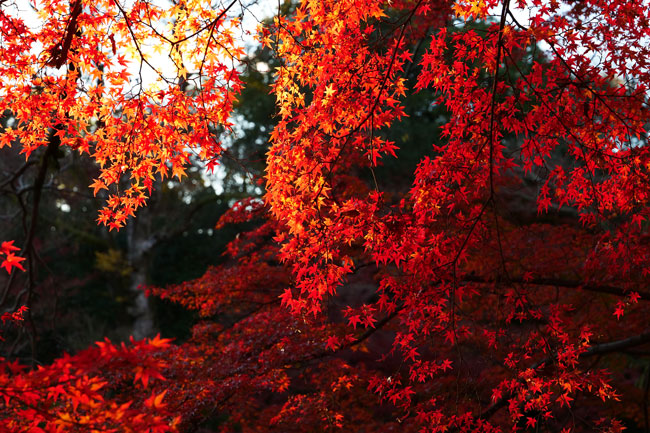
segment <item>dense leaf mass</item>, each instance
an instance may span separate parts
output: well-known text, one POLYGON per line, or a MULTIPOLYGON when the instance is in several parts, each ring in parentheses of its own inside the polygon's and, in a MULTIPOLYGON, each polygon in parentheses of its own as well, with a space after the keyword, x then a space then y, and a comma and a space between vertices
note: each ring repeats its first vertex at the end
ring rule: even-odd
POLYGON ((33 4, 35 17, 24 18, 26 4, 3 8, 0 18, 3 40, 0 52, 1 93, 0 111, 9 111, 16 121, 1 133, 0 148, 18 142, 27 157, 38 147, 50 145, 53 141, 90 155, 103 169, 91 186, 95 194, 102 189, 112 189, 105 209, 100 213, 99 222, 118 229, 144 202, 152 187, 154 176, 185 176, 184 167, 194 152, 207 162, 218 157, 222 148, 210 133, 216 126, 229 127, 228 119, 236 93, 240 87, 236 65, 243 49, 234 44, 233 27, 237 27, 237 20, 227 19, 225 8, 212 8, 209 2, 200 1, 182 2, 170 7, 157 6, 147 1, 137 1, 127 5, 116 1, 72 2, 56 0, 33 4), (119 181, 126 175, 131 180, 127 188, 119 189, 119 181), (166 58, 162 65, 159 59, 164 54, 166 58))
MULTIPOLYGON (((278 16, 259 28, 259 41, 276 56, 272 87, 276 100, 276 121, 267 155, 264 197, 237 201, 216 225, 248 223, 253 229, 241 233, 226 249, 227 260, 193 281, 147 289, 148 294, 172 301, 199 313, 190 338, 176 344, 159 337, 120 345, 107 342, 32 370, 3 358, 0 376, 0 429, 12 432, 113 431, 417 431, 421 432, 596 431, 649 430, 648 279, 650 272, 650 149, 647 142, 650 41, 650 7, 647 2, 507 0, 307 0, 278 10, 278 16), (398 174, 400 182, 389 183, 377 175, 410 149, 424 148, 394 135, 408 115, 431 133, 415 170, 398 174), (425 105, 409 107, 412 95, 424 95, 425 105)), ((89 155, 102 167, 92 189, 114 188, 98 221, 120 229, 143 203, 155 176, 182 175, 192 153, 212 169, 224 148, 215 137, 230 130, 243 52, 234 35, 233 2, 217 9, 205 1, 178 1, 168 8, 140 0, 128 3, 47 0, 36 5, 41 25, 29 27, 10 7, 0 6, 0 107, 16 121, 0 133, 0 146, 19 146, 27 156, 40 146, 69 146, 89 155), (145 46, 169 56, 176 76, 158 67, 145 46)), ((1 244, 2 266, 10 273, 24 269, 12 241, 1 244)), ((20 313, 5 319, 20 322, 20 313)))

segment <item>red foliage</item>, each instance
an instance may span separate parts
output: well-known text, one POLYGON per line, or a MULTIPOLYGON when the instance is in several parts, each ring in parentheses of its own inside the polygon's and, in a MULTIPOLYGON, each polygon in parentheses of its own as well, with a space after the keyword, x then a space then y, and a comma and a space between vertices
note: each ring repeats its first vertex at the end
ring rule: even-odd
POLYGON ((14 267, 24 271, 23 265, 20 263, 25 260, 25 259, 16 255, 14 251, 19 251, 21 250, 13 245, 14 241, 4 241, 0 246, 0 256, 5 256, 0 266, 6 270, 10 275, 14 267))
MULTIPOLYGON (((118 346, 107 342, 31 371, 6 361, 0 380, 0 426, 7 431, 194 431, 210 419, 220 431, 431 431, 486 432, 532 430, 565 431, 621 431, 627 426, 648 426, 647 357, 641 349, 650 342, 648 316, 650 149, 647 142, 650 36, 650 7, 642 2, 602 1, 549 1, 320 0, 302 2, 290 16, 278 16, 260 37, 281 60, 274 79, 279 121, 271 136, 264 202, 253 199, 236 204, 219 224, 264 219, 263 223, 228 246, 229 261, 193 281, 149 291, 200 313, 189 340, 176 346, 160 338, 118 346), (388 129, 403 120, 405 95, 426 90, 435 95, 430 103, 444 119, 441 136, 419 163, 406 190, 380 190, 374 167, 397 156, 398 145, 387 138, 388 129)), ((43 29, 32 32, 19 18, 0 12, 3 34, 0 109, 13 109, 19 124, 0 133, 0 146, 19 143, 27 154, 48 142, 46 130, 53 128, 61 143, 91 154, 103 167, 94 191, 116 184, 127 171, 132 187, 110 198, 99 220, 118 229, 143 201, 154 174, 181 176, 191 149, 211 165, 222 149, 210 137, 210 121, 227 126, 231 105, 239 86, 235 62, 240 54, 227 27, 237 23, 202 2, 180 2, 167 10, 137 0, 127 12, 116 1, 78 8, 47 0, 43 29), (137 57, 145 39, 167 46, 178 69, 176 88, 164 80, 130 98, 122 91, 129 74, 122 51, 137 57), (170 39, 158 33, 151 20, 175 22, 170 39), (101 82, 82 92, 77 84, 90 75, 101 82), (47 69, 66 60, 71 64, 65 76, 47 69), (186 68, 199 71, 194 90, 183 89, 191 75, 186 68), (46 50, 33 54, 38 41, 46 50), (77 27, 82 35, 63 34, 77 27)), ((11 243, 2 243, 5 269, 22 268, 11 243)))

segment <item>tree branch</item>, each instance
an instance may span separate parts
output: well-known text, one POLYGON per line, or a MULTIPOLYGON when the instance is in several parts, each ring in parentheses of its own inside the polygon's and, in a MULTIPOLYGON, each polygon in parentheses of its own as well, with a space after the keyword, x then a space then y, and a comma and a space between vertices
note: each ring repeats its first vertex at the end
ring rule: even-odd
MULTIPOLYGON (((570 288, 580 289, 593 292, 604 293, 622 297, 628 296, 631 292, 635 292, 639 294, 639 300, 650 301, 650 292, 633 290, 634 289, 624 289, 619 287, 607 285, 585 283, 577 280, 567 280, 559 278, 538 278, 527 280, 520 278, 510 278, 503 281, 506 283, 513 283, 525 285, 535 285, 552 286, 570 288)), ((476 283, 494 283, 498 281, 476 276, 465 276, 463 280, 476 283)))
MULTIPOLYGON (((643 344, 650 343, 650 330, 641 334, 624 339, 606 343, 597 344, 591 347, 587 350, 579 355, 579 359, 587 358, 596 355, 600 355, 623 351, 629 348, 638 346, 643 344)), ((512 398, 512 394, 508 394, 499 399, 487 409, 479 415, 478 419, 487 420, 503 407, 507 405, 509 400, 512 398)), ((556 355, 542 359, 529 368, 534 370, 556 359, 556 355)))

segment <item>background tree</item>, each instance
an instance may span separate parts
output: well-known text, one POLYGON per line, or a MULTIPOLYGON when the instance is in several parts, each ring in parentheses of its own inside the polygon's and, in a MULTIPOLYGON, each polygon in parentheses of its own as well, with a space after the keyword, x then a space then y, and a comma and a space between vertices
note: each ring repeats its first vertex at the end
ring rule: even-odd
MULTIPOLYGON (((7 343, 12 354, 45 363, 66 350, 79 350, 109 332, 112 339, 125 340, 129 335, 150 336, 168 311, 161 311, 154 323, 154 312, 138 286, 144 283, 164 284, 195 276, 220 258, 199 253, 200 247, 222 249, 228 237, 217 240, 211 236, 214 217, 223 212, 225 203, 235 198, 223 194, 218 196, 205 186, 209 179, 192 168, 182 179, 148 179, 157 211, 142 212, 139 222, 119 234, 99 228, 92 221, 101 205, 109 196, 105 189, 99 188, 95 199, 88 188, 103 171, 70 148, 57 144, 56 152, 48 152, 43 148, 35 150, 22 164, 18 146, 3 149, 4 176, 3 183, 4 226, 2 232, 24 245, 33 221, 33 241, 24 247, 33 251, 34 257, 27 255, 30 270, 28 281, 13 281, 4 288, 3 303, 10 311, 23 304, 29 304, 29 315, 36 315, 28 335, 13 336, 7 343), (160 256, 161 242, 187 260, 180 275, 165 275, 160 271, 152 281, 151 260, 160 256), (206 211, 212 215, 209 223, 198 221, 206 211), (43 171, 42 186, 35 182, 43 171), (33 293, 28 303, 25 298, 27 292, 33 293), (15 222, 22 217, 22 229, 15 222), (165 212, 166 218, 155 217, 165 212)), ((108 88, 136 91, 125 96, 130 101, 148 101, 142 79, 157 87, 147 64, 147 53, 126 52, 115 42, 116 32, 104 35, 105 52, 108 57, 122 62, 123 72, 119 80, 111 73, 111 66, 83 56, 79 66, 79 47, 88 42, 95 44, 93 37, 85 38, 82 29, 101 27, 92 14, 102 9, 101 4, 79 11, 76 2, 65 14, 65 3, 55 6, 11 4, 4 7, 4 18, 9 25, 47 35, 47 26, 58 25, 45 17, 43 28, 38 28, 36 12, 59 6, 63 42, 71 44, 65 53, 69 80, 77 79, 79 99, 69 98, 82 106, 94 90, 94 98, 110 105, 108 88), (144 63, 139 76, 133 79, 126 67, 130 59, 144 63), (95 69, 90 74, 85 62, 90 62, 95 69)), ((39 77, 59 79, 61 74, 47 67, 36 68, 30 96, 36 104, 64 89, 45 87, 39 77)), ((78 116, 79 139, 89 139, 90 147, 100 144, 88 136, 88 132, 99 134, 111 129, 104 120, 95 116, 78 116)), ((15 111, 6 110, 3 125, 7 136, 34 126, 29 122, 21 122, 15 111)), ((56 125, 47 132, 53 140, 63 133, 56 124, 58 115, 69 116, 63 112, 44 113, 33 121, 56 125)), ((195 74, 190 81, 180 78, 176 82, 158 74, 158 80, 166 80, 171 91, 175 83, 187 82, 186 97, 193 97, 192 85, 201 79, 195 74)), ((129 190, 128 176, 121 176, 115 183, 116 191, 129 190)), ((147 36, 130 34, 128 26, 122 28, 125 36, 136 37, 135 45, 142 43, 147 36)), ((112 115, 127 121, 121 104, 112 115)), ((46 65, 52 53, 46 50, 41 59, 46 65)), ((25 38, 30 44, 37 38, 30 32, 25 38)), ((120 17, 119 4, 110 6, 120 17)), ((22 91, 6 83, 14 93, 22 91)), ((162 326, 168 330, 168 322, 163 321, 162 326)), ((176 161, 182 155, 171 155, 176 161)))

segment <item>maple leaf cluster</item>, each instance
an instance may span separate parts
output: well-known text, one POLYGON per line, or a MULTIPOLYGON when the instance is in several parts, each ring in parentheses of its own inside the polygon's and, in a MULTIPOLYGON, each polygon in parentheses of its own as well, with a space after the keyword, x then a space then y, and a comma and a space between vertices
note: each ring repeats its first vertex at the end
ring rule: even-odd
POLYGON ((0 133, 0 148, 18 142, 27 157, 38 148, 56 143, 89 155, 101 166, 101 173, 91 186, 95 195, 102 190, 109 190, 106 207, 101 211, 98 220, 112 228, 120 228, 146 200, 155 176, 174 176, 180 179, 185 175, 184 167, 194 153, 204 160, 215 159, 223 149, 211 133, 217 127, 228 128, 232 104, 241 85, 236 67, 243 50, 235 43, 233 30, 239 23, 226 15, 228 7, 212 9, 209 2, 189 1, 167 8, 142 1, 126 4, 114 1, 91 2, 58 0, 33 3, 37 16, 27 21, 18 9, 8 8, 0 13, 0 26, 3 30, 3 48, 0 52, 1 91, 0 111, 12 113, 16 121, 0 133), (126 187, 119 182, 128 179, 126 187))
MULTIPOLYGON (((245 222, 254 226, 227 245, 225 262, 193 280, 147 291, 199 313, 188 340, 175 344, 159 337, 120 345, 107 342, 33 370, 2 360, 0 426, 9 431, 193 431, 211 425, 219 431, 352 431, 491 432, 533 430, 564 431, 622 431, 627 426, 648 426, 647 363, 650 256, 650 149, 647 142, 650 77, 650 7, 642 2, 566 1, 305 0, 261 29, 260 41, 280 59, 272 80, 278 121, 270 136, 264 197, 237 201, 216 225, 245 222), (391 133, 408 116, 435 117, 427 150, 401 185, 388 185, 375 175, 403 152, 391 133), (431 95, 425 108, 406 113, 412 95, 431 95)), ((218 9, 203 1, 181 1, 166 9, 144 1, 85 4, 48 0, 41 5, 42 26, 36 31, 8 11, 0 13, 5 42, 0 50, 0 109, 13 112, 17 123, 0 133, 0 146, 19 144, 28 157, 38 146, 68 146, 92 156, 102 167, 93 192, 115 188, 98 220, 119 229, 143 202, 155 176, 181 175, 192 154, 212 166, 223 150, 214 133, 230 129, 230 113, 239 88, 238 63, 243 54, 232 33, 239 21, 226 14, 233 3, 218 9), (177 71, 172 80, 150 63, 147 46, 164 47, 177 71), (128 62, 155 71, 154 84, 131 84, 128 62), (169 35, 157 23, 172 23, 169 35), (51 71, 67 63, 66 74, 51 71)), ((12 243, 2 243, 7 271, 21 266, 12 243)))
POLYGON ((21 262, 25 260, 24 258, 16 255, 16 251, 21 251, 18 247, 14 246, 14 241, 3 241, 0 247, 0 256, 4 256, 0 267, 4 268, 10 275, 13 268, 17 268, 23 271, 25 270, 21 262))
POLYGON ((164 392, 152 392, 146 387, 152 379, 164 380, 160 372, 165 362, 158 357, 169 344, 169 340, 157 338, 151 340, 134 342, 130 347, 115 345, 108 341, 97 343, 97 347, 87 349, 73 356, 65 355, 50 365, 31 371, 15 362, 9 363, 3 360, 0 383, 2 397, 0 423, 4 431, 38 432, 63 431, 141 431, 160 432, 173 431, 178 420, 168 414, 163 403, 164 392), (123 397, 136 396, 136 400, 127 400, 123 397))

